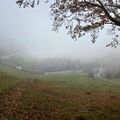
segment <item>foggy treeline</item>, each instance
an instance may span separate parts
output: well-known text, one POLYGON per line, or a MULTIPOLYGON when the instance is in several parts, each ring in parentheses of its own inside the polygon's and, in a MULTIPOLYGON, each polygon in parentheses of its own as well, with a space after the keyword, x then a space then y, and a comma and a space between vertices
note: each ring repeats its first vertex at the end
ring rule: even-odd
MULTIPOLYGON (((103 77, 112 79, 113 78, 120 78, 120 56, 118 51, 114 51, 116 52, 110 54, 106 54, 105 56, 96 57, 93 59, 88 59, 82 60, 81 58, 69 57, 71 58, 63 57, 53 57, 49 58, 49 57, 38 59, 37 59, 26 54, 22 52, 22 50, 20 46, 18 48, 18 45, 14 40, 11 46, 10 42, 11 44, 11 40, 8 40, 7 43, 3 40, 1 40, 0 51, 0 64, 4 64, 19 70, 27 71, 42 74, 57 72, 79 72, 80 74, 84 74, 89 76, 92 77, 103 77)), ((82 56, 82 58, 86 57, 87 56, 82 56)))
POLYGON ((120 78, 120 62, 119 64, 120 58, 118 54, 117 56, 117 54, 111 57, 111 55, 109 55, 104 57, 98 58, 100 59, 95 59, 83 61, 79 59, 65 58, 49 58, 38 60, 31 57, 19 55, 20 54, 16 54, 5 56, 4 57, 1 53, 0 58, 0 64, 5 64, 15 68, 19 70, 27 71, 42 74, 57 72, 76 72, 78 73, 87 75, 91 77, 103 77, 112 79, 113 78, 120 78))
POLYGON ((111 79, 114 78, 120 78, 120 65, 119 60, 120 62, 120 57, 118 53, 117 52, 114 54, 110 54, 103 57, 98 58, 95 60, 93 60, 89 63, 84 64, 83 67, 84 72, 88 74, 88 76, 95 77, 103 77, 111 79))

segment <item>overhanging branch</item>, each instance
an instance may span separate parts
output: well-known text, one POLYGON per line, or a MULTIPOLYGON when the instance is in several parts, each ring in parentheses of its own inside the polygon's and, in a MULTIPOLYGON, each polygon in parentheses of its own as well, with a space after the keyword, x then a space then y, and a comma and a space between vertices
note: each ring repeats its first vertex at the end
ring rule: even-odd
POLYGON ((101 8, 109 19, 111 20, 109 21, 112 21, 115 25, 120 26, 120 21, 119 21, 111 16, 108 12, 106 8, 104 7, 103 3, 99 0, 97 0, 101 6, 101 8))

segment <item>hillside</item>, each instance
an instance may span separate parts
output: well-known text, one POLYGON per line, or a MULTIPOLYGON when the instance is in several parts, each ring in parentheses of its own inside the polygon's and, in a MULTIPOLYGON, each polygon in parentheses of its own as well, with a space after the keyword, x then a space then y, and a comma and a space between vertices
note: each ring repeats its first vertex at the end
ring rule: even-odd
POLYGON ((3 73, 0 72, 0 119, 3 120, 42 120, 96 120, 118 120, 120 119, 119 115, 120 111, 120 80, 116 80, 100 79, 95 78, 95 79, 84 76, 78 75, 80 74, 48 75, 40 76, 36 78, 28 78, 30 79, 16 77, 3 73))

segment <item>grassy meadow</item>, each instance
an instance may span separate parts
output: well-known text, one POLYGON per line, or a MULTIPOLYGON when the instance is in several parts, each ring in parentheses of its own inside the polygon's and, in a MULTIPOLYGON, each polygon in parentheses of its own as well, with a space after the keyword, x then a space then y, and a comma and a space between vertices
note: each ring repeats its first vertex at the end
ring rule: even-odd
MULTIPOLYGON (((22 73, 22 77, 19 77, 19 71, 17 71, 17 76, 15 76, 13 71, 12 70, 12 74, 7 74, 4 72, 0 72, 0 120, 120 120, 120 80, 116 79, 117 80, 112 80, 101 78, 92 78, 85 76, 73 73, 67 74, 41 75, 34 75, 34 77, 28 76, 28 73, 22 73)), ((21 71, 20 74, 21 76, 21 71)))

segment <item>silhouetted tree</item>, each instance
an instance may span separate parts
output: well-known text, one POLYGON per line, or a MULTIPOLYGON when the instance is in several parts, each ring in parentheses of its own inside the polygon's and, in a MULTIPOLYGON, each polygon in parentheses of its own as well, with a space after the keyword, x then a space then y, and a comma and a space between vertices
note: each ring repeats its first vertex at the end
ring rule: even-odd
MULTIPOLYGON (((105 28, 112 33, 113 37, 111 43, 110 43, 106 46, 116 47, 119 43, 118 44, 118 39, 119 35, 116 33, 120 31, 120 0, 55 0, 53 4, 52 3, 50 7, 51 9, 51 14, 53 17, 53 30, 57 31, 64 23, 66 29, 68 30, 68 34, 71 35, 72 38, 76 40, 78 38, 83 36, 87 33, 90 32, 90 34, 92 38, 92 40, 93 44, 96 40, 98 36, 98 33, 105 28)), ((29 6, 34 7, 36 3, 37 5, 39 4, 39 0, 17 0, 16 4, 17 3, 19 7, 23 6, 24 8, 29 6)))

